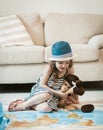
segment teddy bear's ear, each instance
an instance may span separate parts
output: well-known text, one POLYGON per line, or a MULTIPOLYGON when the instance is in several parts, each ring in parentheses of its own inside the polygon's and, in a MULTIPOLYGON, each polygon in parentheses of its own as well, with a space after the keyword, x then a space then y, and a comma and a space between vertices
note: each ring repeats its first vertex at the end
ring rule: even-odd
POLYGON ((73 86, 72 81, 74 80, 71 79, 71 75, 67 74, 69 75, 65 75, 67 76, 63 79, 65 80, 69 83, 71 87, 73 86))
POLYGON ((72 79, 75 81, 79 80, 79 77, 75 75, 72 75, 72 79))
POLYGON ((76 82, 76 86, 79 87, 83 87, 83 82, 81 80, 77 80, 76 82))

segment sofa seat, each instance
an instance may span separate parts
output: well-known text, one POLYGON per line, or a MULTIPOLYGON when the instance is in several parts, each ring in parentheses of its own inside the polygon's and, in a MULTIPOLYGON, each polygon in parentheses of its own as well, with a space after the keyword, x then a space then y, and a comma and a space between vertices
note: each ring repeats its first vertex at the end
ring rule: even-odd
POLYGON ((24 64, 39 63, 44 63, 45 51, 44 46, 38 46, 32 45, 34 46, 14 46, 10 47, 0 48, 0 65, 15 64, 24 64))
MULTIPOLYGON (((96 48, 87 44, 71 44, 71 47, 73 51, 74 56, 75 54, 74 61, 75 62, 89 62, 98 61, 99 60, 98 49, 99 48, 96 48)), ((45 61, 48 62, 48 57, 51 57, 51 46, 47 46, 49 47, 46 47, 45 52, 45 61)))

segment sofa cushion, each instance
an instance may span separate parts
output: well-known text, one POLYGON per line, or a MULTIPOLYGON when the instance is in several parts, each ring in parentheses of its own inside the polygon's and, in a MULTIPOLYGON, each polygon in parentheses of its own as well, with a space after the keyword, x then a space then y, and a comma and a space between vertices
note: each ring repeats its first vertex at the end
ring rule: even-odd
MULTIPOLYGON (((71 46, 74 56, 75 54, 74 61, 75 62, 88 62, 91 61, 89 62, 96 61, 99 59, 99 50, 96 48, 86 44, 71 44, 71 46)), ((48 62, 48 58, 52 57, 51 56, 51 46, 47 46, 49 47, 46 47, 45 52, 45 61, 48 62)))
POLYGON ((44 55, 45 51, 43 46, 15 46, 17 47, 14 46, 10 47, 0 48, 0 63, 1 65, 5 64, 3 65, 8 64, 23 64, 38 63, 43 63, 44 61, 44 57, 45 57, 44 55))
POLYGON ((15 15, 8 15, 10 16, 0 17, 0 47, 13 46, 18 45, 16 46, 20 45, 18 46, 25 45, 33 45, 33 44, 32 40, 29 34, 26 30, 20 19, 15 15))
POLYGON ((32 12, 34 13, 24 13, 16 15, 21 19, 21 20, 25 26, 30 35, 32 39, 34 44, 37 45, 44 45, 44 37, 43 24, 42 20, 40 16, 37 12, 32 12))
POLYGON ((46 46, 50 45, 59 40, 65 40, 72 44, 80 44, 87 43, 90 38, 95 35, 102 34, 103 34, 103 15, 95 14, 66 14, 60 13, 49 13, 45 20, 45 42, 46 46))

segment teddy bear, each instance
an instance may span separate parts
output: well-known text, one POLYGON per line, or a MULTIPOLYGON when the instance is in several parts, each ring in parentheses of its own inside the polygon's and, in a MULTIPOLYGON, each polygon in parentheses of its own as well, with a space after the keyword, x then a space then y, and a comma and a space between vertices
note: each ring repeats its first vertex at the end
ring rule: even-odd
POLYGON ((85 104, 83 105, 79 103, 78 95, 81 96, 85 93, 85 90, 83 86, 83 81, 81 81, 77 75, 69 75, 69 74, 65 76, 63 86, 62 84, 61 89, 60 91, 64 92, 62 93, 67 93, 65 92, 73 88, 73 93, 67 95, 69 96, 65 99, 61 99, 59 102, 58 107, 61 108, 68 110, 72 110, 79 109, 83 112, 92 112, 94 109, 94 105, 92 104, 85 104))

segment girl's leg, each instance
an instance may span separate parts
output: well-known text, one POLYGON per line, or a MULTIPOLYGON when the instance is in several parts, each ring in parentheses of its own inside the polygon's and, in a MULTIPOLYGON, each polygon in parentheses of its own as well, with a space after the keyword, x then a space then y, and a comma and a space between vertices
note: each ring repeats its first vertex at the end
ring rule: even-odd
POLYGON ((23 102, 19 104, 13 109, 18 110, 26 109, 26 108, 31 106, 34 105, 40 104, 44 102, 50 98, 52 96, 48 93, 44 93, 36 95, 35 95, 26 101, 23 102))
POLYGON ((46 103, 48 102, 44 102, 35 106, 35 110, 42 112, 51 112, 52 110, 52 108, 46 103))

